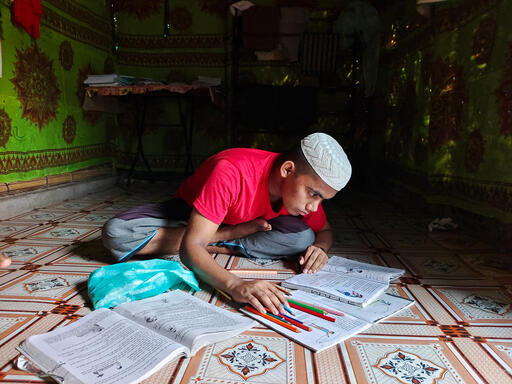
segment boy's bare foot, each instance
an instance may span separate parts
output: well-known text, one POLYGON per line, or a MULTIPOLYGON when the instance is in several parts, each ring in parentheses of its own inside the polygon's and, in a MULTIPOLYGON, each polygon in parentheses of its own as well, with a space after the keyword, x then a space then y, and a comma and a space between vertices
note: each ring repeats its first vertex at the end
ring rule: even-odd
POLYGON ((0 268, 5 268, 9 267, 11 263, 11 259, 9 257, 2 255, 0 255, 0 268))
POLYGON ((251 221, 231 226, 226 226, 220 229, 227 232, 220 237, 227 239, 236 239, 244 237, 260 231, 270 231, 272 228, 271 224, 268 223, 268 221, 262 218, 258 218, 251 221))

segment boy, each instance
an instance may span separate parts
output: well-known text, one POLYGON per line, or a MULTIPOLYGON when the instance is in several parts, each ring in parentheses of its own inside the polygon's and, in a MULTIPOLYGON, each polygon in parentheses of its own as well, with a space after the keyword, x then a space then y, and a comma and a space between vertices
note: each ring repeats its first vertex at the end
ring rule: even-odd
POLYGON ((321 204, 322 200, 331 198, 346 185, 351 175, 351 166, 344 151, 335 139, 325 133, 314 133, 304 138, 296 149, 285 154, 280 154, 256 149, 236 148, 223 151, 207 159, 194 174, 183 182, 172 200, 133 208, 109 220, 103 228, 103 243, 120 262, 135 254, 144 255, 175 253, 180 252, 182 262, 202 280, 216 288, 229 294, 235 301, 249 303, 262 313, 267 308, 277 315, 286 301, 282 293, 287 291, 275 283, 260 280, 245 281, 221 267, 211 258, 210 253, 221 252, 261 258, 281 258, 298 254, 303 273, 315 272, 322 268, 328 260, 327 253, 332 243, 332 233, 321 204))

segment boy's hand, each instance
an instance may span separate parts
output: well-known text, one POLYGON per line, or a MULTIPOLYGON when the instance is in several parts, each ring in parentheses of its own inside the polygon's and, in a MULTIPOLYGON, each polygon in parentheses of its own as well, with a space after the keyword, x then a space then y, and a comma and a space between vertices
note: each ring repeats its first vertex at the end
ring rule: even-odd
POLYGON ((263 313, 267 313, 266 309, 267 309, 274 314, 283 313, 284 309, 282 304, 287 304, 287 300, 284 298, 283 293, 289 293, 286 289, 277 285, 277 284, 262 280, 255 280, 247 281, 239 279, 230 288, 228 292, 235 301, 243 303, 249 303, 257 310, 263 313))
POLYGON ((320 270, 327 263, 328 259, 327 255, 323 249, 314 245, 310 245, 306 250, 305 254, 299 258, 299 263, 302 267, 302 273, 314 273, 320 270))

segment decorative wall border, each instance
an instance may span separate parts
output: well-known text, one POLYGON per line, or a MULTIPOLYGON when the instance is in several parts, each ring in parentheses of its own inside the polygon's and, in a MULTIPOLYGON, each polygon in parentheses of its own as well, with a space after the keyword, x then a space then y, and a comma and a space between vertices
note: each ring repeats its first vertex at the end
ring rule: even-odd
POLYGON ((134 52, 120 51, 118 55, 118 63, 122 64, 138 66, 164 67, 173 66, 195 66, 216 67, 223 66, 225 62, 225 53, 193 53, 189 52, 171 53, 148 53, 134 52))
POLYGON ((89 160, 98 159, 111 156, 112 152, 110 144, 106 143, 96 144, 71 148, 39 150, 23 152, 17 151, 8 151, 0 153, 0 175, 4 175, 17 172, 25 172, 47 168, 61 166, 89 160))
MULTIPOLYGON (((226 63, 226 57, 224 52, 176 52, 154 53, 130 51, 121 50, 117 57, 117 63, 121 64, 137 66, 165 67, 192 66, 215 67, 223 67, 226 63)), ((292 67, 295 65, 286 61, 259 61, 246 55, 240 58, 240 68, 265 67, 292 67)))
POLYGON ((225 48, 224 36, 221 34, 209 34, 187 35, 176 35, 165 37, 158 35, 144 35, 120 33, 118 36, 120 46, 123 48, 134 49, 157 49, 180 48, 225 48))
MULTIPOLYGON (((179 169, 185 168, 187 161, 186 155, 145 155, 152 169, 156 171, 179 169)), ((135 155, 127 152, 118 152, 116 155, 116 166, 123 168, 129 168, 135 155)), ((206 160, 210 156, 200 155, 193 155, 192 160, 193 164, 197 166, 206 160)), ((145 167, 140 161, 137 166, 141 167, 145 167)))
POLYGON ((95 30, 97 30, 108 35, 111 33, 111 26, 109 17, 107 15, 107 9, 105 6, 106 13, 104 17, 92 11, 77 4, 70 0, 45 0, 45 3, 50 4, 57 9, 61 11, 66 13, 74 18, 79 21, 87 24, 95 30))
POLYGON ((47 6, 43 6, 43 13, 41 21, 42 25, 43 25, 75 40, 92 45, 98 48, 109 52, 111 49, 111 37, 108 35, 102 34, 68 20, 47 6))
POLYGON ((470 183, 461 178, 442 177, 444 178, 430 178, 431 189, 431 193, 440 195, 444 195, 457 198, 462 200, 471 201, 483 202, 493 207, 508 213, 512 213, 512 187, 507 188, 501 183, 480 184, 480 182, 470 183))
POLYGON ((432 195, 442 195, 470 202, 478 202, 487 204, 492 207, 507 213, 512 213, 512 183, 476 180, 439 174, 433 175, 425 175, 418 171, 404 168, 396 164, 389 165, 389 162, 387 167, 391 170, 391 177, 400 180, 408 180, 407 184, 424 191, 425 196, 432 195))

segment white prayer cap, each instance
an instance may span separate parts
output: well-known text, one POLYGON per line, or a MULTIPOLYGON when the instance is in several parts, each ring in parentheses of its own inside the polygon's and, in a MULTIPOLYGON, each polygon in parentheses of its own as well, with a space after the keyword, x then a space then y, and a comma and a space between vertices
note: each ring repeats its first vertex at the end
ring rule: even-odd
POLYGON ((314 133, 307 136, 301 140, 301 149, 307 161, 313 169, 324 182, 332 188, 338 191, 345 187, 351 177, 352 167, 344 151, 338 142, 332 137, 324 133, 314 133))

